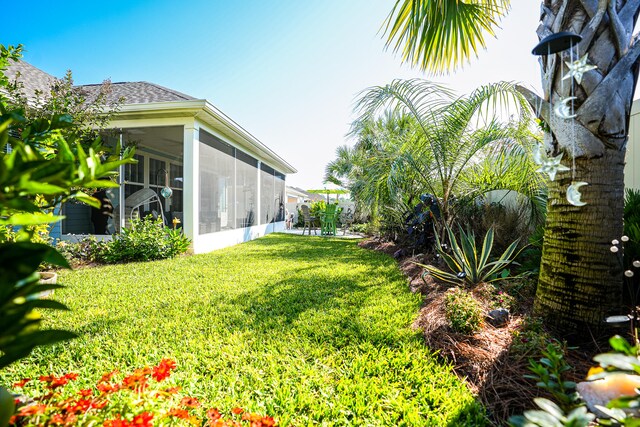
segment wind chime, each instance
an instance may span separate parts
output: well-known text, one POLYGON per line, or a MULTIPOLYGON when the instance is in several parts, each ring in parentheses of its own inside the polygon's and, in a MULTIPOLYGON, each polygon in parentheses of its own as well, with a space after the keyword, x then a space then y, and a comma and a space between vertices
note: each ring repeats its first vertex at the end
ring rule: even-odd
MULTIPOLYGON (((570 91, 569 96, 560 99, 554 103, 549 115, 549 120, 572 120, 572 167, 570 168, 561 163, 563 152, 554 157, 547 157, 545 146, 539 144, 534 152, 534 160, 540 167, 536 172, 548 174, 550 181, 555 180, 556 173, 572 171, 572 182, 567 189, 566 194, 567 201, 574 206, 583 206, 587 204, 581 200, 580 187, 588 185, 588 182, 576 181, 576 174, 575 149, 576 145, 575 130, 575 115, 574 102, 577 98, 575 94, 575 83, 581 85, 583 74, 598 67, 587 64, 588 58, 586 52, 579 60, 574 49, 583 38, 579 35, 568 32, 558 32, 544 38, 531 52, 539 56, 545 55, 547 59, 546 72, 550 74, 553 70, 552 59, 552 55, 558 54, 562 61, 562 52, 569 50, 569 62, 564 62, 569 71, 564 75, 564 67, 561 66, 561 92, 564 93, 564 80, 570 79, 570 91)), ((551 104, 552 92, 552 79, 549 75, 548 97, 551 104)), ((540 99, 537 112, 540 116, 542 99, 540 99)))

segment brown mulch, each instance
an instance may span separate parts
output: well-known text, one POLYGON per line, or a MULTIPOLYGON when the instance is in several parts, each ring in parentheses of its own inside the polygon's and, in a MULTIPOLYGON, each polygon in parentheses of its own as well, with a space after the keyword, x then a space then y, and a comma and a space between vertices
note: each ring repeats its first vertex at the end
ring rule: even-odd
MULTIPOLYGON (((491 421, 497 425, 505 425, 509 416, 519 414, 525 410, 534 408, 533 398, 546 394, 531 381, 523 377, 531 372, 528 369, 530 359, 539 359, 541 354, 517 354, 511 350, 514 333, 519 329, 530 310, 532 301, 524 301, 517 313, 512 313, 507 325, 497 328, 485 322, 482 329, 473 335, 457 334, 449 328, 445 317, 443 300, 447 287, 435 282, 429 275, 422 279, 423 268, 415 263, 432 264, 434 260, 433 255, 426 254, 410 254, 392 242, 383 241, 371 238, 360 242, 359 246, 391 255, 398 260, 399 267, 408 279, 410 290, 424 295, 424 302, 412 326, 423 331, 426 345, 451 364, 454 371, 458 376, 466 381, 470 389, 481 401, 487 409, 491 421)), ((567 360, 574 367, 573 374, 569 376, 569 380, 580 380, 592 364, 591 355, 571 348, 567 355, 567 360)), ((477 299, 482 301, 482 284, 476 289, 472 290, 477 299)))

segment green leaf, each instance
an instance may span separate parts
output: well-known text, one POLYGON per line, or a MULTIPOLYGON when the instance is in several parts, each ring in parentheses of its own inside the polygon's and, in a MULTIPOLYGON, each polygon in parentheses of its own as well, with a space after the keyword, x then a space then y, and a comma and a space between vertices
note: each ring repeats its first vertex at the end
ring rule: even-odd
POLYGON ((524 412, 524 417, 528 420, 540 426, 551 427, 562 427, 562 424, 559 419, 553 416, 553 415, 541 410, 529 410, 524 412))
POLYGON ((637 357, 623 355, 616 353, 603 353, 605 354, 600 354, 594 357, 593 360, 599 363, 603 367, 607 367, 611 366, 624 371, 634 371, 640 366, 640 362, 637 357))
POLYGON ((36 195, 41 194, 48 195, 63 194, 67 192, 66 188, 42 182, 33 181, 29 180, 28 176, 24 175, 24 179, 21 179, 20 185, 20 189, 23 194, 27 194, 36 195))
POLYGON ((635 356, 636 354, 635 348, 630 345, 627 340, 622 337, 618 335, 616 335, 610 338, 609 342, 613 350, 624 354, 630 356, 635 356))
POLYGON ((547 399, 543 398, 535 398, 534 401, 539 408, 548 413, 559 420, 564 416, 564 414, 560 407, 553 402, 547 399))
POLYGON ((0 225, 6 225, 27 226, 44 224, 48 224, 57 222, 65 218, 65 216, 59 216, 42 213, 39 212, 35 213, 17 213, 13 214, 8 218, 4 220, 0 218, 0 225))

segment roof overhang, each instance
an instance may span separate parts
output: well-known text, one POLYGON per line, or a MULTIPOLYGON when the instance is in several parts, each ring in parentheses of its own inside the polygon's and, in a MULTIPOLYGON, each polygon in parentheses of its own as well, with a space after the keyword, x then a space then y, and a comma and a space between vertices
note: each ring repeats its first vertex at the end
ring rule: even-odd
POLYGON ((297 173, 296 169, 264 144, 205 99, 137 104, 127 104, 120 106, 113 118, 117 120, 181 117, 192 117, 201 121, 213 129, 227 137, 230 141, 254 154, 282 173, 288 174, 297 173))

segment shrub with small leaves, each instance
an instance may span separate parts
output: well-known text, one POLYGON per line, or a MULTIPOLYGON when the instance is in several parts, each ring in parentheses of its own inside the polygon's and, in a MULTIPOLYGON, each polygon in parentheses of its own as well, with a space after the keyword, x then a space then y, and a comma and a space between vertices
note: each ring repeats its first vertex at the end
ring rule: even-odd
POLYGON ((112 241, 106 243, 102 248, 99 258, 106 263, 110 263, 154 260, 172 258, 187 251, 190 241, 180 230, 174 230, 164 225, 161 218, 154 220, 150 217, 143 219, 133 219, 130 228, 125 228, 119 235, 115 235, 112 241))
POLYGON ((475 299, 471 293, 459 288, 453 288, 447 291, 444 302, 445 314, 451 328, 456 332, 466 334, 470 334, 479 330, 482 324, 482 309, 479 302, 475 299))

